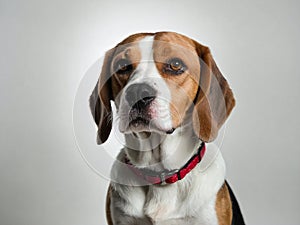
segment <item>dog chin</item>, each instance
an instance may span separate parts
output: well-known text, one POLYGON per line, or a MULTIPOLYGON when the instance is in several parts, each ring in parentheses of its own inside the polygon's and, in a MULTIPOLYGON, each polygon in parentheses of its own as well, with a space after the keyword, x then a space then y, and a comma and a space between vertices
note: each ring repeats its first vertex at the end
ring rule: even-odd
POLYGON ((147 133, 145 134, 152 133, 158 133, 164 135, 173 133, 175 129, 171 126, 161 126, 157 125, 157 123, 152 120, 151 121, 147 121, 143 119, 136 119, 138 120, 131 121, 125 128, 120 125, 119 128, 120 132, 125 134, 134 133, 147 133))

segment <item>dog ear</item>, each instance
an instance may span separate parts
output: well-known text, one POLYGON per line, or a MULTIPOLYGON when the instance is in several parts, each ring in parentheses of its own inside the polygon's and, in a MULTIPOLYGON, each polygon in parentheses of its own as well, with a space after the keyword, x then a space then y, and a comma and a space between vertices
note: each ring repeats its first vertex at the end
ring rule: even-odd
POLYGON ((111 78, 110 67, 114 49, 110 49, 105 55, 99 79, 91 95, 89 101, 90 105, 90 109, 95 122, 98 127, 97 136, 97 144, 101 144, 105 142, 108 138, 112 128, 112 111, 110 103, 110 100, 113 100, 111 85, 111 78))
POLYGON ((202 141, 206 142, 210 142, 214 140, 217 136, 219 130, 224 123, 228 117, 232 110, 235 105, 235 100, 232 92, 226 80, 221 73, 216 64, 214 60, 208 47, 202 45, 196 42, 195 41, 196 50, 198 54, 200 62, 200 87, 196 98, 194 104, 195 104, 193 112, 193 124, 194 130, 197 135, 202 141))

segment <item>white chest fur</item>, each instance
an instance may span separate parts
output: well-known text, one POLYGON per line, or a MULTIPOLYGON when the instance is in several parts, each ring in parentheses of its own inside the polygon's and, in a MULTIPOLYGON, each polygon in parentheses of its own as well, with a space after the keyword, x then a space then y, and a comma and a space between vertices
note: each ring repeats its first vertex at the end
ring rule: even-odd
MULTIPOLYGON (((215 201, 218 190, 224 182, 225 172, 225 166, 223 158, 220 152, 218 152, 212 163, 204 162, 212 159, 209 157, 204 157, 202 162, 182 180, 173 184, 166 185, 137 186, 130 186, 114 183, 113 187, 118 193, 119 199, 113 199, 114 204, 120 210, 115 210, 113 206, 111 209, 116 218, 120 212, 121 213, 132 217, 141 218, 149 217, 153 222, 153 224, 182 224, 182 220, 184 220, 186 224, 193 224, 198 223, 206 225, 218 225, 215 209, 215 201), (209 165, 204 171, 201 168, 201 163, 209 165), (187 223, 186 221, 191 221, 187 223)), ((217 147, 213 144, 207 144, 207 152, 214 152, 218 151, 217 147)))

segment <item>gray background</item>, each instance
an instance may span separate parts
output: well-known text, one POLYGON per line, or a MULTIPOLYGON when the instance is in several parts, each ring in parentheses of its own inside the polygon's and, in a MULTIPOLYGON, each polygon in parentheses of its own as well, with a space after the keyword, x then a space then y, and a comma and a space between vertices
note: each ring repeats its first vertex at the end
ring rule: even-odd
POLYGON ((242 207, 247 224, 260 225, 300 225, 299 203, 300 197, 300 153, 299 148, 300 108, 299 104, 300 90, 299 56, 300 46, 299 5, 297 1, 174 1, 92 1, 67 0, 63 1, 8 1, 0 0, 0 105, 0 225, 93 225, 104 224, 104 203, 107 181, 92 171, 83 160, 77 148, 73 133, 72 116, 73 101, 81 79, 90 66, 107 50, 129 34, 144 31, 170 30, 185 34, 210 47, 217 63, 229 81, 237 100, 237 105, 228 123, 222 150, 227 163, 227 177, 233 187, 242 207))

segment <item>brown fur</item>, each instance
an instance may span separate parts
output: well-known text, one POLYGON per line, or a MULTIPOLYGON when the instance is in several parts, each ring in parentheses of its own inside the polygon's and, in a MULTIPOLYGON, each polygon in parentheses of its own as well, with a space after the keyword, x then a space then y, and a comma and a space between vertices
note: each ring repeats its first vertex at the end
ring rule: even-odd
POLYGON ((111 213, 110 207, 111 201, 111 197, 112 187, 110 186, 109 185, 106 197, 106 217, 108 224, 109 225, 113 225, 111 213))
POLYGON ((149 33, 143 33, 139 34, 131 35, 120 43, 114 48, 109 50, 105 55, 103 64, 99 79, 95 88, 90 98, 90 108, 95 121, 98 127, 97 144, 101 144, 105 142, 108 138, 112 127, 112 110, 110 104, 110 100, 114 100, 114 98, 123 87, 120 83, 120 79, 116 83, 116 79, 111 79, 112 73, 111 67, 114 56, 120 52, 124 46, 129 46, 129 43, 133 43, 141 39, 147 35, 152 35, 149 33), (114 81, 112 85, 112 80, 114 81))
POLYGON ((210 142, 214 140, 217 135, 219 130, 226 120, 230 114, 232 110, 235 105, 235 100, 232 92, 226 80, 218 68, 210 52, 209 48, 195 42, 197 52, 200 58, 201 67, 200 84, 201 89, 195 102, 195 109, 193 115, 193 121, 194 129, 196 133, 202 141, 206 142, 210 142))
POLYGON ((126 59, 132 63, 133 69, 137 67, 140 62, 141 58, 141 54, 137 43, 129 43, 131 44, 126 44, 125 50, 124 48, 123 51, 117 52, 114 54, 111 65, 111 73, 113 76, 111 77, 112 81, 112 85, 113 95, 114 99, 115 99, 126 84, 130 76, 130 74, 126 74, 119 76, 116 74, 113 75, 114 71, 114 65, 121 59, 126 59))
POLYGON ((170 32, 163 32, 155 34, 155 40, 160 41, 154 52, 154 58, 158 65, 158 70, 165 79, 170 88, 172 95, 172 101, 170 105, 174 127, 179 126, 190 104, 193 100, 195 104, 193 115, 193 124, 195 132, 202 141, 207 142, 213 141, 216 137, 219 130, 231 112, 235 104, 233 94, 226 80, 221 73, 216 64, 212 56, 208 47, 202 45, 186 36, 170 32), (159 62, 165 62, 165 57, 175 56, 179 56, 187 63, 188 71, 178 76, 164 76, 159 62), (164 54, 163 49, 168 49, 168 54, 164 54), (188 99, 184 99, 183 96, 188 96, 188 99), (157 55, 160 57, 155 57, 157 55), (197 92, 198 94, 196 99, 197 92))
MULTIPOLYGON (((217 195, 215 207, 219 225, 231 225, 232 217, 232 208, 231 201, 228 189, 226 184, 224 183, 222 187, 220 189, 217 195)), ((111 200, 110 201, 111 193, 111 186, 109 186, 106 197, 106 216, 108 224, 109 225, 113 225, 110 208, 111 200)))
MULTIPOLYGON (((230 87, 218 68, 210 52, 209 48, 204 46, 193 40, 182 35, 170 32, 160 32, 158 33, 142 33, 129 36, 115 47, 106 53, 102 69, 99 80, 99 85, 97 84, 90 99, 90 107, 96 123, 98 126, 98 144, 103 143, 107 140, 111 130, 112 124, 110 100, 114 100, 122 89, 126 84, 129 76, 120 77, 112 76, 113 63, 120 58, 127 57, 133 63, 133 67, 136 67, 140 61, 141 56, 137 48, 137 42, 146 36, 151 35, 155 35, 155 40, 160 41, 154 44, 154 58, 157 68, 161 75, 166 81, 170 89, 172 97, 170 105, 173 124, 175 128, 180 125, 187 111, 193 102, 195 103, 193 114, 193 124, 195 132, 202 141, 209 142, 213 140, 217 135, 218 131, 229 115, 235 104, 235 101, 230 87), (162 68, 163 64, 171 57, 180 57, 187 65, 188 70, 184 73, 178 76, 165 75, 162 68)), ((231 202, 227 186, 224 184, 218 193, 215 206, 219 223, 219 225, 230 225, 232 219, 231 202)), ((111 187, 109 187, 107 195, 106 205, 107 219, 109 225, 113 225, 110 212, 110 207, 111 187)))
POLYGON ((95 112, 93 114, 98 127, 98 144, 104 143, 107 139, 111 130, 111 113, 110 100, 114 100, 122 89, 126 84, 129 76, 118 77, 116 76, 111 77, 113 63, 116 58, 128 57, 133 63, 133 67, 136 67, 140 60, 140 54, 137 48, 137 42, 146 36, 155 35, 154 39, 160 42, 155 42, 154 47, 154 59, 159 72, 166 81, 171 91, 172 98, 170 105, 173 125, 174 129, 180 125, 187 111, 193 102, 195 103, 193 114, 193 124, 195 132, 202 141, 207 142, 213 141, 216 137, 220 128, 226 120, 235 104, 235 100, 227 82, 218 68, 208 48, 189 38, 179 34, 170 32, 160 32, 158 33, 143 33, 131 35, 120 43, 114 48, 107 52, 104 61, 99 81, 102 86, 98 88, 100 99, 95 98, 91 98, 91 110, 95 112), (178 76, 170 76, 163 73, 162 66, 170 56, 178 57, 182 58, 187 65, 188 70, 184 73, 178 76), (124 56, 126 49, 129 50, 127 56, 124 56))
POLYGON ((220 189, 217 195, 216 203, 215 207, 219 224, 220 225, 231 225, 232 217, 232 208, 231 201, 228 189, 226 184, 224 183, 222 187, 220 189))
POLYGON ((160 74, 165 80, 170 90, 171 94, 171 99, 170 106, 173 125, 174 128, 180 126, 197 93, 200 73, 200 66, 198 56, 192 41, 188 38, 184 36, 174 33, 166 33, 165 32, 156 34, 155 38, 154 47, 154 60, 156 64, 158 70, 160 74), (167 61, 172 58, 180 58, 185 64, 187 68, 185 72, 179 75, 173 75, 165 74, 164 70, 164 66, 167 61))

